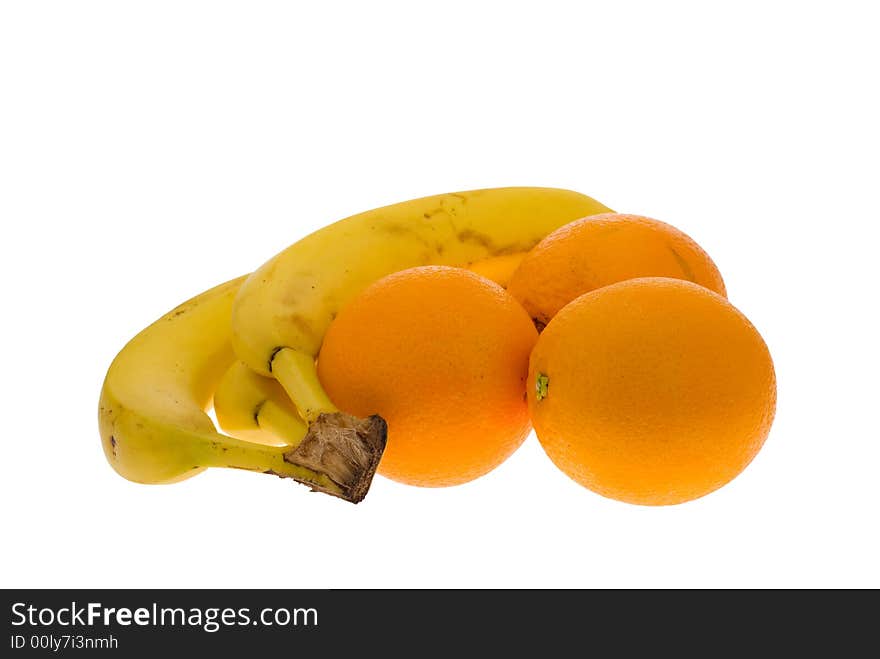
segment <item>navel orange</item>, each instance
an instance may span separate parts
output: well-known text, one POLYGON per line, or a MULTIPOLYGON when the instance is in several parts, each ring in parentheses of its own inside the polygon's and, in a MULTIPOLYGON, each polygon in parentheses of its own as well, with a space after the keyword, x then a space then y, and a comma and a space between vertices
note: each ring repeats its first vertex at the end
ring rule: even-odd
POLYGON ((508 290, 526 308, 538 327, 544 327, 560 309, 580 295, 613 283, 633 278, 657 276, 685 279, 706 287, 722 295, 726 294, 722 277, 710 257, 689 237, 671 225, 642 216, 609 213, 588 217, 565 225, 550 234, 529 252, 518 266, 509 283, 508 290))
POLYGON ((468 482, 494 469, 519 446, 530 430, 525 391, 529 354, 538 336, 526 312, 502 287, 468 270, 438 266, 427 266, 397 272, 374 283, 342 309, 327 331, 318 360, 318 374, 329 397, 341 410, 359 416, 379 414, 388 422, 388 442, 378 472, 402 483, 424 486, 445 486, 468 482))
POLYGON ((694 283, 668 278, 637 278, 608 286, 583 295, 562 309, 544 329, 531 356, 528 391, 530 412, 538 438, 551 460, 575 481, 607 497, 636 504, 657 505, 682 503, 710 493, 738 475, 758 453, 769 431, 775 413, 776 383, 772 359, 764 341, 746 317, 723 297, 694 283))

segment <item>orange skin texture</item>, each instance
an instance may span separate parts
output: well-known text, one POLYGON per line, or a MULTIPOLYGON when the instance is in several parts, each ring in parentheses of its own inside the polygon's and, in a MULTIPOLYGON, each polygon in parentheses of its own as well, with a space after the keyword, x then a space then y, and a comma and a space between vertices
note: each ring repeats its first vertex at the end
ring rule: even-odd
POLYGON ((608 213, 593 216, 570 223, 551 233, 528 253, 513 275, 507 289, 526 309, 539 327, 543 327, 567 304, 583 294, 613 283, 639 277, 668 277, 688 280, 726 296, 726 289, 720 273, 711 259, 696 242, 671 225, 643 216, 608 213))
POLYGON ((683 503, 710 493, 736 477, 758 453, 769 432, 776 406, 776 380, 771 356, 762 338, 745 316, 721 296, 690 282, 665 278, 643 278, 622 282, 588 293, 565 307, 545 328, 531 356, 528 394, 531 417, 539 440, 551 460, 576 482, 606 497, 635 504, 664 505, 683 503), (546 397, 538 401, 537 382, 539 374, 547 375, 546 397))
POLYGON ((538 335, 527 313, 501 286, 468 270, 441 266, 426 266, 397 272, 372 284, 341 311, 326 333, 318 361, 318 375, 331 400, 343 411, 361 417, 379 413, 388 422, 388 442, 378 472, 398 482, 438 488, 468 482, 493 470, 518 448, 531 429, 525 393, 529 356, 538 335))

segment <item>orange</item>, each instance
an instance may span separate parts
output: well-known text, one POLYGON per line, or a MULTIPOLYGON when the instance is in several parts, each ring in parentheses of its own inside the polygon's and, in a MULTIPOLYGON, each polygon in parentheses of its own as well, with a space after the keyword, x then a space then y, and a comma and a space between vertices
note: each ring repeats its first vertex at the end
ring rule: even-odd
POLYGON ((528 391, 530 411, 537 436, 551 460, 575 481, 604 496, 635 504, 656 505, 675 504, 698 498, 724 485, 742 471, 759 451, 770 429, 775 410, 776 384, 772 360, 764 341, 745 316, 721 296, 693 283, 667 278, 640 278, 614 284, 584 295, 565 307, 545 328, 531 356, 528 391))
POLYGON ((525 388, 530 352, 538 336, 526 312, 501 286, 467 270, 436 265, 400 271, 374 283, 343 308, 326 333, 318 361, 318 376, 331 399, 341 410, 361 417, 379 413, 388 423, 388 442, 378 472, 399 482, 422 486, 447 486, 468 482, 492 470, 516 450, 530 430, 525 388))
POLYGON ((660 276, 689 280, 726 296, 726 291, 721 275, 710 257, 689 237, 671 225, 642 216, 607 213, 593 216, 567 224, 550 234, 528 253, 513 275, 507 290, 525 307, 539 328, 543 328, 565 305, 585 293, 619 281, 640 277, 660 276))

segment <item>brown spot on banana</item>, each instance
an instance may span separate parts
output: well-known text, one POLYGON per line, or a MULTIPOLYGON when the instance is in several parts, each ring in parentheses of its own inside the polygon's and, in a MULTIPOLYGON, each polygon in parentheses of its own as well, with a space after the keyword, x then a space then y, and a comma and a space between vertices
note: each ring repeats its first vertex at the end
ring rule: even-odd
POLYGON ((530 251, 541 239, 537 238, 521 243, 515 243, 504 245, 497 245, 489 235, 469 229, 464 229, 458 233, 456 237, 459 242, 474 244, 486 249, 490 256, 499 256, 530 251))
POLYGON ((493 252, 493 256, 499 256, 529 252, 540 240, 536 239, 526 243, 515 243, 499 247, 493 252))
POLYGON ((495 246, 490 236, 470 229, 466 229, 459 232, 456 236, 459 242, 475 244, 485 248, 489 253, 493 253, 495 246))
POLYGON ((441 206, 447 214, 453 217, 458 216, 460 212, 464 212, 468 200, 466 196, 456 193, 450 193, 443 198, 441 202, 441 206))
POLYGON ((466 196, 456 193, 452 193, 447 195, 440 201, 440 205, 422 214, 425 220, 432 220, 439 215, 445 215, 450 220, 454 217, 458 216, 461 211, 463 211, 468 200, 466 196))
POLYGON ((404 224, 391 224, 383 227, 384 233, 391 236, 404 237, 416 241, 426 248, 430 248, 433 246, 432 242, 418 231, 412 227, 404 224))

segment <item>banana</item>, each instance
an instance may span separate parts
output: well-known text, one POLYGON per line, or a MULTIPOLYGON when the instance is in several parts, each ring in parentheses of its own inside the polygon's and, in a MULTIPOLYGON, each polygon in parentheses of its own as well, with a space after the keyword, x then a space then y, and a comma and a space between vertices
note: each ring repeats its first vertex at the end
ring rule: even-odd
MULTIPOLYGON (((214 411, 221 430, 225 433, 239 439, 274 446, 296 446, 308 429, 284 390, 275 379, 259 375, 237 359, 221 378, 214 396, 214 411)), ((518 253, 485 259, 470 265, 469 269, 505 287, 525 254, 518 253)))
POLYGON ((268 445, 295 447, 306 434, 307 427, 297 413, 295 408, 277 381, 257 374, 237 359, 221 378, 214 396, 214 411, 220 427, 225 433, 240 439, 268 445))
POLYGON ((330 416, 314 433, 307 433, 296 446, 272 446, 239 440, 218 433, 205 411, 209 406, 218 380, 235 360, 231 345, 230 320, 233 301, 245 278, 240 278, 214 288, 177 307, 134 337, 115 358, 106 375, 99 402, 99 427, 105 456, 119 474, 138 483, 171 483, 194 476, 209 467, 234 467, 292 478, 315 489, 356 503, 366 495, 384 446, 385 431, 382 419, 372 418, 355 423, 330 416))
POLYGON ((516 253, 490 257, 473 263, 467 266, 468 269, 484 277, 493 281, 506 288, 512 278, 514 273, 526 255, 526 251, 516 253))
POLYGON ((310 427, 325 415, 338 412, 318 381, 315 362, 326 330, 340 308, 372 282, 388 274, 414 266, 434 264, 468 267, 505 283, 523 255, 549 233, 570 221, 611 210, 590 197, 568 190, 520 187, 479 190, 422 198, 362 213, 334 223, 298 241, 263 265, 244 282, 233 304, 232 339, 236 355, 256 373, 277 379, 310 427))

